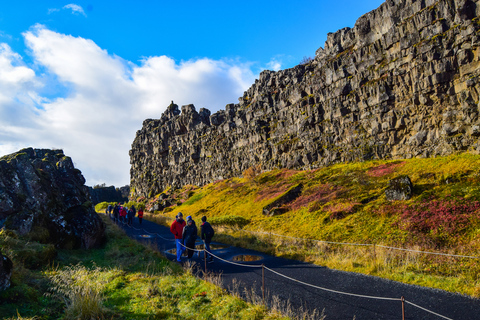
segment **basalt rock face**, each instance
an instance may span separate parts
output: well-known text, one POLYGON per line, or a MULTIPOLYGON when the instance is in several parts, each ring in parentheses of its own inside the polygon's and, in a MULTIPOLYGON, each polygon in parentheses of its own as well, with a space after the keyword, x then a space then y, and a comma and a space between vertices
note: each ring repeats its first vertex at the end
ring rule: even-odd
POLYGON ((227 105, 226 109, 212 114, 206 109, 195 110, 193 105, 183 106, 181 111, 173 102, 158 120, 145 119, 142 129, 138 131, 130 152, 131 162, 131 185, 135 196, 149 196, 159 193, 168 186, 201 185, 220 179, 241 175, 245 169, 260 164, 264 170, 282 167, 308 169, 339 162, 386 158, 428 157, 447 154, 461 150, 479 151, 480 120, 479 116, 480 66, 480 19, 480 1, 466 0, 388 0, 377 9, 359 18, 353 28, 345 28, 329 35, 324 47, 317 50, 315 59, 307 64, 276 72, 264 71, 239 100, 238 104, 227 105))
POLYGON ((71 158, 64 155, 62 150, 52 150, 28 148, 7 156, 0 158, 0 227, 4 226, 9 229, 17 230, 19 234, 29 236, 34 240, 44 242, 53 243, 60 248, 90 248, 98 246, 103 242, 105 225, 94 209, 85 180, 80 170, 74 168, 71 158))
POLYGON ((113 186, 106 187, 89 187, 90 196, 94 205, 103 202, 128 202, 128 192, 129 188, 128 186, 120 188, 116 188, 113 186), (125 196, 124 189, 127 188, 127 192, 125 196))

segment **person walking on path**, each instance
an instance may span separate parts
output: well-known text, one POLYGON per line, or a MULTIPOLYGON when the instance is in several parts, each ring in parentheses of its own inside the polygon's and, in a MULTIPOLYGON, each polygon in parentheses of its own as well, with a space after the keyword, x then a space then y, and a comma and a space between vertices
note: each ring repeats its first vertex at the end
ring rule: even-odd
POLYGON ((128 225, 133 225, 133 221, 136 213, 135 210, 135 209, 132 205, 132 208, 128 210, 127 217, 128 215, 128 225), (133 207, 133 211, 132 209, 133 207))
POLYGON ((144 211, 143 213, 143 208, 139 208, 138 213, 139 224, 140 224, 141 226, 143 217, 144 211))
POLYGON ((116 203, 113 209, 113 214, 115 223, 118 223, 119 219, 119 207, 116 203))
POLYGON ((183 213, 179 212, 176 219, 172 224, 170 228, 171 233, 175 235, 176 248, 177 262, 181 262, 181 255, 182 255, 184 251, 183 242, 183 230, 186 225, 185 219, 184 221, 183 218, 183 213))
POLYGON ((202 222, 201 227, 201 238, 204 242, 205 247, 204 256, 204 260, 205 260, 209 257, 209 262, 213 262, 213 256, 211 255, 210 246, 211 240, 214 235, 214 231, 212 227, 208 221, 207 223, 207 219, 204 215, 201 219, 202 222))
POLYGON ((189 260, 193 257, 195 245, 196 240, 198 231, 195 223, 191 216, 187 216, 187 223, 183 230, 183 231, 182 235, 184 240, 184 244, 187 248, 187 254, 189 260))
POLYGON ((122 207, 121 207, 120 211, 120 215, 121 219, 120 219, 122 223, 126 223, 126 218, 127 214, 126 207, 124 206, 122 207))

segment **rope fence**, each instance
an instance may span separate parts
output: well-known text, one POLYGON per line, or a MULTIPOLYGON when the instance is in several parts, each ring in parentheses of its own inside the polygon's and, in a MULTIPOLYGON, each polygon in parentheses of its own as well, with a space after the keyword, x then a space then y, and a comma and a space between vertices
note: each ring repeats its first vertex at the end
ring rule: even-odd
MULTIPOLYGON (((389 301, 400 301, 402 304, 402 319, 405 320, 405 303, 446 320, 454 320, 451 318, 447 317, 421 306, 407 300, 403 296, 400 298, 385 297, 364 295, 330 289, 315 285, 290 277, 265 266, 264 264, 260 265, 255 265, 233 262, 222 258, 206 250, 205 248, 200 250, 186 247, 184 244, 180 244, 185 248, 199 253, 200 257, 200 252, 204 252, 204 258, 206 253, 207 253, 215 258, 228 264, 249 268, 262 268, 262 292, 264 304, 265 304, 265 270, 291 281, 316 289, 333 293, 338 294, 361 298, 389 301)), ((174 240, 165 238, 157 233, 152 233, 144 229, 139 229, 119 220, 123 225, 138 231, 142 231, 152 235, 156 235, 160 238, 169 241, 176 241, 174 240)), ((310 241, 314 241, 333 244, 361 245, 366 246, 376 246, 372 244, 363 244, 345 243, 325 241, 311 239, 310 241)), ((424 253, 431 253, 428 252, 391 247, 376 245, 379 247, 424 253)), ((278 235, 277 236, 292 238, 300 240, 310 240, 308 239, 298 238, 286 236, 278 235)), ((457 257, 471 257, 473 256, 450 255, 457 257)), ((207 259, 205 259, 205 273, 207 273, 207 265, 206 263, 207 259)), ((436 253, 431 254, 435 254, 447 255, 448 254, 436 253)), ((251 232, 254 233, 262 233, 260 232, 251 232)), ((480 258, 478 257, 472 257, 475 258, 480 258)))
MULTIPOLYGON (((368 243, 359 243, 339 242, 322 240, 302 238, 283 235, 278 234, 269 232, 255 231, 240 229, 240 231, 253 234, 259 234, 279 237, 297 240, 300 241, 310 241, 320 243, 332 244, 337 245, 362 246, 369 247, 377 247, 394 250, 417 253, 422 254, 427 254, 443 256, 454 257, 459 258, 480 259, 480 256, 462 255, 454 254, 450 254, 438 252, 426 251, 411 249, 395 247, 368 243)), ((173 220, 173 218, 168 217, 164 217, 164 218, 173 220)), ((227 227, 223 228, 231 230, 236 231, 227 227)))
POLYGON ((444 256, 475 259, 480 259, 480 256, 461 255, 436 252, 416 250, 412 249, 394 247, 368 243, 364 244, 358 243, 338 242, 321 240, 314 239, 310 239, 294 237, 282 235, 267 232, 244 230, 240 230, 247 233, 256 234, 260 234, 292 239, 302 241, 309 241, 321 243, 340 245, 363 246, 374 247, 378 247, 395 250, 425 254, 439 255, 444 256))

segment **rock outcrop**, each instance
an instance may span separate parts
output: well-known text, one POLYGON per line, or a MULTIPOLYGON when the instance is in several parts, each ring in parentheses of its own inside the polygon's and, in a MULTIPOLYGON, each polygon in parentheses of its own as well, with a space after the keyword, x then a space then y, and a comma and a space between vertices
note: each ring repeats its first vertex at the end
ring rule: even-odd
POLYGON ((97 187, 89 187, 90 196, 94 205, 103 202, 120 202, 118 203, 128 202, 128 191, 126 196, 124 190, 126 187, 129 191, 129 187, 127 186, 120 188, 116 188, 113 186, 107 186, 103 187, 99 186, 97 187))
POLYGON ((131 185, 134 197, 151 196, 159 193, 168 186, 176 187, 188 184, 201 185, 220 179, 241 175, 249 167, 261 164, 263 171, 279 167, 309 169, 340 162, 371 159, 425 157, 444 155, 461 150, 479 151, 480 121, 479 115, 480 73, 480 0, 388 0, 378 8, 360 17, 353 28, 345 28, 329 34, 324 47, 319 49, 311 62, 278 72, 264 71, 239 100, 238 104, 227 105, 225 109, 212 114, 206 109, 195 110, 192 104, 180 108, 172 103, 158 120, 146 119, 137 134, 130 151, 131 165, 131 185))
POLYGON ((413 186, 411 181, 408 176, 399 176, 389 181, 388 186, 385 191, 385 195, 387 200, 393 201, 398 200, 407 200, 411 199, 413 190, 413 186))
POLYGON ((52 150, 28 148, 7 156, 0 158, 0 227, 16 230, 19 234, 29 236, 33 239, 42 242, 55 244, 58 248, 90 248, 98 246, 103 242, 105 225, 95 211, 81 171, 75 168, 70 157, 65 156, 62 150, 52 150))

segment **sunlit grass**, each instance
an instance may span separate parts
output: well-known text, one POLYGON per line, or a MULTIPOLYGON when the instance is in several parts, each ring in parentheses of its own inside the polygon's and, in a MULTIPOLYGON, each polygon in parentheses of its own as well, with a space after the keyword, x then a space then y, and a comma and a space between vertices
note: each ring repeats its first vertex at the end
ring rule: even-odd
POLYGON ((480 249, 480 213, 476 208, 475 201, 480 201, 480 156, 466 153, 443 157, 420 159, 384 160, 338 164, 310 171, 278 170, 261 173, 253 169, 246 173, 246 178, 233 178, 216 182, 194 190, 191 202, 186 202, 167 213, 157 213, 152 216, 163 217, 166 226, 179 211, 198 219, 204 215, 215 224, 218 231, 216 240, 259 250, 277 255, 299 259, 341 270, 365 273, 408 283, 417 284, 480 297, 480 272, 475 259, 441 258, 416 254, 409 255, 399 252, 384 252, 378 248, 375 256, 354 246, 330 248, 325 252, 314 246, 291 244, 277 237, 267 238, 247 234, 240 230, 269 232, 295 237, 339 242, 366 243, 449 253, 477 256, 480 249), (414 185, 414 194, 409 201, 388 202, 383 194, 389 180, 400 175, 408 175, 414 185), (294 185, 300 183, 304 186, 300 197, 286 205, 287 212, 278 216, 269 217, 262 214, 263 207, 294 185), (415 210, 421 210, 425 217, 433 217, 429 223, 423 224, 416 218, 415 210), (229 216, 246 222, 229 230, 221 226, 232 228, 229 216), (468 216, 458 217, 461 204, 469 208, 468 216))
POLYGON ((207 282, 195 276, 192 267, 183 270, 179 265, 168 260, 152 247, 142 245, 127 237, 123 231, 111 222, 106 216, 102 215, 107 227, 107 242, 104 248, 88 250, 59 250, 55 259, 35 269, 26 268, 21 253, 24 248, 29 248, 30 252, 41 253, 49 245, 31 244, 14 233, 0 230, 0 244, 2 252, 11 256, 14 263, 13 287, 0 293, 0 316, 6 319, 155 319, 289 319, 276 309, 269 309, 253 300, 248 302, 231 295, 225 290, 218 286, 221 282, 221 276, 207 275, 207 282))

